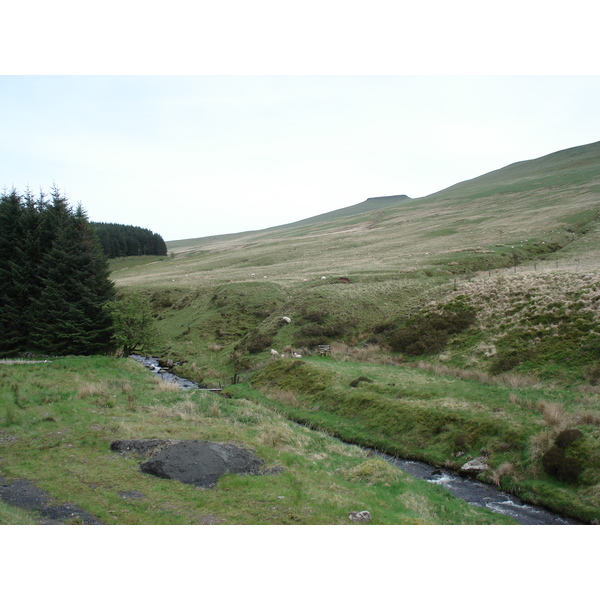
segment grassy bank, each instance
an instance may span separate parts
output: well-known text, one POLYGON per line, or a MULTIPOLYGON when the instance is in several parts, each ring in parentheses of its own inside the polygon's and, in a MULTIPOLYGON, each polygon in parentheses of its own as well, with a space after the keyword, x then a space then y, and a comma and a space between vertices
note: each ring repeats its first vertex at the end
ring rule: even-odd
MULTIPOLYGON (((374 524, 477 524, 508 523, 512 520, 473 508, 436 486, 417 481, 359 449, 349 447, 323 434, 287 422, 277 411, 241 396, 228 398, 200 391, 181 391, 163 383, 138 364, 126 359, 69 357, 42 364, 0 364, 0 445, 2 449, 0 475, 10 481, 26 478, 51 495, 59 503, 73 503, 107 524, 349 524, 349 511, 370 510, 374 524), (203 489, 141 473, 138 459, 124 457, 110 451, 111 440, 132 438, 196 439, 236 443, 254 450, 268 468, 278 468, 279 474, 259 476, 225 475, 214 489, 203 489)), ((0 504, 0 521, 5 524, 29 523, 37 516, 0 504)))
POLYGON ((300 360, 274 359, 251 378, 252 390, 245 384, 235 387, 235 393, 254 398, 298 421, 339 436, 343 439, 395 454, 458 470, 466 462, 476 457, 487 456, 489 470, 479 477, 518 495, 524 499, 589 522, 600 518, 600 444, 597 421, 590 418, 589 397, 575 389, 556 388, 525 377, 473 378, 474 371, 440 370, 434 364, 392 365, 367 364, 354 361, 351 356, 316 358, 300 360), (578 477, 560 479, 548 473, 544 461, 550 450, 560 445, 564 430, 576 431, 577 441, 567 445, 565 459, 578 477))

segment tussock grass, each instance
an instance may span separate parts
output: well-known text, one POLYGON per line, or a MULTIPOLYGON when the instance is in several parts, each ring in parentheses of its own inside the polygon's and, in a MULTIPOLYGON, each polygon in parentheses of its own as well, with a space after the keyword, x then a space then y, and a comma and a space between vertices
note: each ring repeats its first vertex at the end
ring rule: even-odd
POLYGON ((86 382, 81 385, 78 392, 78 397, 83 399, 92 396, 96 396, 107 397, 109 394, 109 387, 108 382, 86 382))
POLYGON ((491 481, 497 486, 500 486, 503 477, 514 477, 517 470, 514 464, 506 461, 499 465, 496 469, 494 469, 490 476, 491 481))
POLYGON ((264 388, 261 390, 266 396, 275 400, 285 405, 295 407, 299 406, 299 401, 296 393, 291 390, 287 390, 274 387, 276 388, 264 388))
POLYGON ((482 370, 473 368, 467 369, 436 363, 430 363, 422 360, 415 364, 416 368, 434 373, 437 375, 453 377, 467 381, 474 381, 485 385, 496 386, 504 386, 517 389, 522 387, 543 388, 549 388, 551 384, 541 381, 534 376, 515 372, 505 373, 494 375, 482 370))
POLYGON ((553 432, 547 429, 545 429, 532 436, 529 442, 529 452, 534 471, 534 472, 539 473, 541 457, 550 449, 554 442, 555 436, 553 432))
POLYGON ((181 387, 177 383, 168 381, 162 380, 157 379, 155 383, 155 390, 161 393, 166 393, 181 392, 181 387))
POLYGON ((161 405, 159 404, 146 406, 145 411, 160 419, 180 419, 186 421, 201 421, 204 416, 200 411, 198 406, 193 400, 185 400, 170 406, 161 405))
POLYGON ((552 429, 556 434, 568 428, 572 422, 572 418, 560 404, 543 401, 538 402, 538 409, 546 425, 552 429))

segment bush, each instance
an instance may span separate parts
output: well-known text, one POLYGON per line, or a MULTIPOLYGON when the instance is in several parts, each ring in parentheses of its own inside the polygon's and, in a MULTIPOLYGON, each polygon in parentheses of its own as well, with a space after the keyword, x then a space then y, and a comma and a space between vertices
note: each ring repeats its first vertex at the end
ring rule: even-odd
POLYGON ((580 430, 576 429, 568 429, 561 432, 557 437, 555 443, 556 446, 564 450, 570 446, 575 441, 582 438, 583 434, 580 430))
POLYGON ((266 349, 272 345, 274 337, 272 335, 264 333, 260 333, 255 331, 249 334, 245 345, 247 350, 250 354, 255 354, 260 352, 266 349))
POLYGON ((390 340, 390 344, 393 350, 398 351, 410 356, 416 356, 426 354, 433 354, 441 352, 447 344, 448 334, 445 330, 437 330, 430 326, 422 324, 414 324, 400 330, 394 334, 390 340))
POLYGON ((546 452, 542 457, 542 466, 545 472, 550 475, 555 477, 561 481, 568 483, 577 483, 582 470, 580 462, 576 459, 565 456, 565 450, 555 445, 546 452))
POLYGON ((409 321, 406 325, 391 336, 389 343, 393 350, 414 356, 425 354, 433 354, 441 352, 447 344, 449 335, 460 333, 474 323, 476 315, 475 310, 459 302, 444 307, 442 313, 429 313, 421 314, 409 321))
POLYGON ((522 361, 518 355, 514 354, 501 353, 496 356, 490 367, 490 373, 494 375, 509 371, 518 366, 522 361))

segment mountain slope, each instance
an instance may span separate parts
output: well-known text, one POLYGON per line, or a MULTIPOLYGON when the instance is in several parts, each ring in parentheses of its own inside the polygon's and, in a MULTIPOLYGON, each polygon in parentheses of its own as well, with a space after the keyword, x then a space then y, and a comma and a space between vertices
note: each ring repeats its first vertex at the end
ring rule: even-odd
POLYGON ((430 201, 441 198, 458 198, 467 199, 505 193, 519 193, 547 187, 583 184, 598 177, 600 164, 600 142, 594 143, 555 152, 536 159, 518 162, 467 181, 462 182, 428 196, 424 199, 430 201))
POLYGON ((419 199, 396 196, 369 199, 359 204, 301 221, 264 230, 170 242, 167 248, 177 259, 114 273, 121 285, 164 285, 173 281, 194 285, 204 280, 247 281, 260 278, 289 283, 326 277, 351 277, 355 280, 401 278, 416 270, 434 275, 447 276, 510 266, 553 256, 558 252, 596 257, 596 223, 600 206, 600 146, 599 142, 558 152, 537 159, 516 163, 419 199))

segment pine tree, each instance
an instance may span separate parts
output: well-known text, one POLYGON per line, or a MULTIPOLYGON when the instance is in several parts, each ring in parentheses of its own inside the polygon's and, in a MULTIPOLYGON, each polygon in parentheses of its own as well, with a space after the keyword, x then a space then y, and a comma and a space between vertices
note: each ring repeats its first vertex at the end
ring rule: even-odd
POLYGON ((53 231, 52 247, 45 253, 40 265, 42 292, 32 303, 32 321, 31 341, 38 350, 56 354, 90 354, 107 350, 111 345, 112 321, 105 304, 114 296, 114 287, 110 280, 107 262, 88 223, 87 218, 81 206, 74 213, 69 207, 66 200, 54 189, 52 195, 52 204, 46 212, 46 231, 53 231))
POLYGON ((14 188, 10 193, 4 194, 0 200, 0 303, 2 307, 0 314, 0 349, 3 354, 13 354, 19 351, 26 341, 27 334, 25 316, 23 310, 29 301, 25 291, 26 270, 24 240, 25 235, 24 226, 24 214, 21 197, 14 188))

